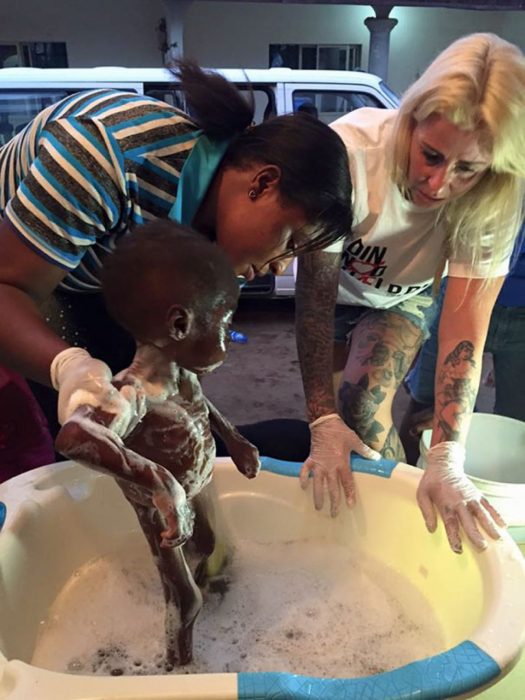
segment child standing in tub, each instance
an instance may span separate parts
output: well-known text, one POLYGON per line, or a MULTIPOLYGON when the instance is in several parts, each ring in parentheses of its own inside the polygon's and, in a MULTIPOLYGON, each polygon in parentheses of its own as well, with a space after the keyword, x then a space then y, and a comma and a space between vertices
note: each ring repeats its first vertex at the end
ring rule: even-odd
POLYGON ((136 339, 136 352, 131 365, 113 377, 113 385, 135 406, 138 422, 132 422, 121 439, 112 425, 113 415, 86 403, 81 388, 72 395, 71 415, 57 436, 56 447, 63 455, 114 477, 136 513, 160 573, 166 604, 165 622, 167 646, 166 667, 190 663, 192 656, 192 627, 202 605, 202 597, 185 560, 182 546, 190 537, 203 562, 214 549, 214 537, 204 506, 202 490, 211 480, 216 451, 211 429, 221 437, 239 471, 249 478, 256 477, 260 466, 257 449, 234 428, 203 395, 197 375, 212 371, 223 362, 229 337, 228 330, 240 294, 237 279, 226 256, 220 248, 188 229, 167 221, 156 221, 125 235, 105 265, 103 273, 103 291, 109 314, 136 339))

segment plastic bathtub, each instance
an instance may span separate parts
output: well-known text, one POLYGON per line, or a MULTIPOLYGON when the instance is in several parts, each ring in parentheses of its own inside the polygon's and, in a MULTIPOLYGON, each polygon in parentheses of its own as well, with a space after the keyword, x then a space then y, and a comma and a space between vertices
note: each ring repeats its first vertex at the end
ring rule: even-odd
POLYGON ((333 700, 469 697, 498 682, 517 661, 525 640, 525 566, 517 546, 506 533, 480 554, 467 544, 461 557, 450 552, 442 526, 434 535, 427 534, 414 497, 421 470, 384 460, 377 464, 358 458, 353 461, 359 496, 358 505, 333 519, 325 512, 314 512, 310 492, 302 492, 296 477, 301 466, 263 458, 263 472, 251 482, 241 476, 228 459, 218 459, 213 487, 230 537, 276 542, 322 537, 342 544, 357 555, 361 552, 396 570, 421 593, 439 618, 445 641, 444 652, 386 672, 359 678, 324 679, 287 673, 279 668, 275 672, 103 677, 52 672, 30 665, 39 625, 65 582, 83 563, 117 549, 130 539, 142 537, 133 513, 111 479, 69 462, 43 467, 14 478, 0 486, 0 500, 5 504, 6 516, 0 536, 0 698, 8 700, 194 700, 323 698, 333 700))

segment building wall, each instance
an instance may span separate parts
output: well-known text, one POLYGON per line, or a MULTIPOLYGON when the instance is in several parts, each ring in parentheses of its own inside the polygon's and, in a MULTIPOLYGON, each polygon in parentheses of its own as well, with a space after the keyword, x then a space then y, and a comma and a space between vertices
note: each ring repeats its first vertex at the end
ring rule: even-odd
POLYGON ((70 67, 85 67, 97 65, 138 66, 148 67, 162 65, 162 55, 158 47, 156 28, 159 20, 165 13, 162 0, 0 0, 0 43, 8 43, 21 41, 66 42, 70 67))
MULTIPOLYGON (((185 51, 205 65, 227 67, 268 67, 268 44, 273 43, 362 43, 362 68, 366 70, 368 61, 369 33, 363 22, 365 18, 376 16, 370 6, 270 4, 195 1, 188 11, 184 35, 185 51)), ((525 48, 525 11, 501 12, 473 11, 436 8, 419 8, 395 7, 389 15, 399 22, 391 34, 389 75, 388 82, 397 92, 405 89, 441 49, 460 36, 475 31, 493 31, 525 48)))
MULTIPOLYGON (((367 69, 369 34, 363 19, 374 15, 371 6, 280 4, 194 0, 187 11, 183 37, 185 53, 195 58, 204 65, 220 67, 268 67, 268 44, 277 43, 362 44, 363 69, 367 69)), ((176 0, 40 0, 3 0, 0 4, 0 42, 27 41, 67 41, 69 64, 74 67, 97 65, 150 66, 160 65, 161 59, 156 28, 161 17, 166 16, 166 4, 176 0)), ((396 91, 403 91, 442 48, 459 36, 474 31, 493 31, 518 44, 525 44, 525 12, 490 12, 425 8, 394 7, 390 15, 399 21, 391 35, 389 82, 396 91)))
POLYGON ((525 19, 520 12, 507 13, 501 12, 454 10, 438 8, 407 8, 397 7, 390 15, 399 21, 391 36, 389 75, 389 82, 393 88, 400 92, 413 82, 440 51, 457 38, 473 32, 493 32, 509 39, 503 31, 503 21, 505 13, 515 15, 514 21, 520 21, 522 29, 522 40, 525 27, 525 19))

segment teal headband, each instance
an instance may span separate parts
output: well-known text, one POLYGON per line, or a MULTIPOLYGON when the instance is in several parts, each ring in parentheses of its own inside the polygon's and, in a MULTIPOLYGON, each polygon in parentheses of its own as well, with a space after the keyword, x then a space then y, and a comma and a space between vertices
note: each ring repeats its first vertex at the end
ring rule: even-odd
POLYGON ((200 131, 195 145, 184 163, 179 180, 176 200, 169 213, 169 218, 185 225, 190 226, 206 194, 219 165, 232 139, 212 140, 200 131))

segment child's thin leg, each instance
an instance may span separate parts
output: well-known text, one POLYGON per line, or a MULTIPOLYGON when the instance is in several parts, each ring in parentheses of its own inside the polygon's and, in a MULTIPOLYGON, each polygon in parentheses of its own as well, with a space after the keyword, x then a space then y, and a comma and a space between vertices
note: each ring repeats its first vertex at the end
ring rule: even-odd
POLYGON ((162 532, 164 527, 155 508, 141 505, 128 498, 136 513, 143 532, 152 552, 160 577, 166 605, 165 622, 166 650, 166 665, 171 666, 188 664, 192 659, 192 635, 194 622, 202 606, 202 596, 185 561, 181 546, 173 548, 164 548, 160 546, 162 532))
POLYGON ((196 496, 192 502, 195 511, 194 530, 190 541, 199 559, 194 569, 194 577, 196 582, 201 586, 205 583, 206 577, 206 565, 209 558, 215 549, 216 541, 215 535, 211 526, 208 511, 209 503, 207 498, 201 493, 196 496))
POLYGON ((167 645, 167 654, 166 661, 168 666, 189 664, 192 660, 193 648, 193 625, 202 607, 202 595, 192 576, 183 554, 182 546, 172 548, 160 548, 158 559, 158 567, 164 591, 166 606, 165 626, 167 645))
POLYGON ((209 515, 211 506, 209 498, 202 492, 192 499, 192 503, 195 512, 194 529, 191 539, 198 553, 203 555, 208 556, 212 553, 215 546, 215 535, 211 525, 209 515))

